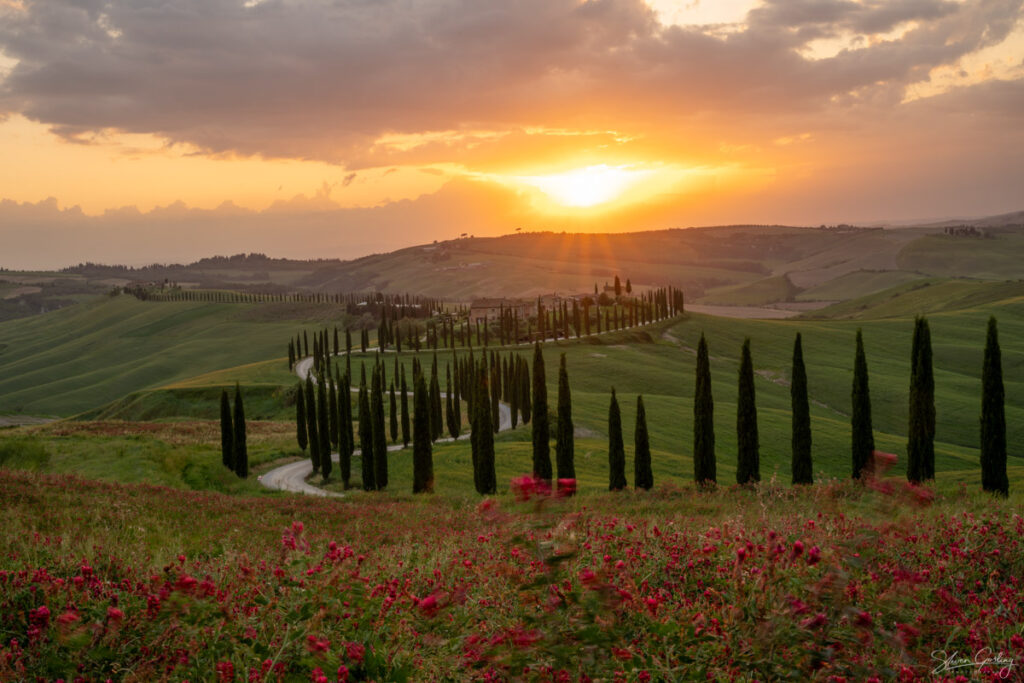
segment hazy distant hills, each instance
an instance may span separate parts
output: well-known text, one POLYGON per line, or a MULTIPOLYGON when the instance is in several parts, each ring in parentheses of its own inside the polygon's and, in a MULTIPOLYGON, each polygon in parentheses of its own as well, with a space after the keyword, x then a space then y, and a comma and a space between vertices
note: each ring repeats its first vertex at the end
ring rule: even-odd
POLYGON ((347 261, 328 259, 312 261, 277 259, 258 254, 210 258, 186 265, 159 265, 136 269, 88 264, 65 270, 60 276, 95 282, 169 282, 192 286, 275 292, 301 290, 323 292, 372 290, 416 293, 459 301, 477 296, 533 296, 547 292, 590 292, 619 276, 638 287, 672 285, 684 288, 689 301, 725 305, 767 305, 785 302, 839 301, 858 297, 923 277, 966 278, 1001 280, 1024 278, 1020 254, 1024 253, 1024 211, 997 216, 909 228, 731 226, 610 234, 583 234, 535 232, 488 238, 464 238, 421 245, 347 261))

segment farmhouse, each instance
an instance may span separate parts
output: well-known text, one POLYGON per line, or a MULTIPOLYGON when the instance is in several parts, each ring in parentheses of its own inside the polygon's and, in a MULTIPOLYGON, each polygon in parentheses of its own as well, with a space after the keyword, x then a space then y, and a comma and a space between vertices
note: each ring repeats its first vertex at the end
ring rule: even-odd
POLYGON ((473 300, 470 307, 470 321, 475 323, 498 320, 504 311, 523 319, 536 315, 536 304, 530 300, 501 298, 482 298, 473 300))

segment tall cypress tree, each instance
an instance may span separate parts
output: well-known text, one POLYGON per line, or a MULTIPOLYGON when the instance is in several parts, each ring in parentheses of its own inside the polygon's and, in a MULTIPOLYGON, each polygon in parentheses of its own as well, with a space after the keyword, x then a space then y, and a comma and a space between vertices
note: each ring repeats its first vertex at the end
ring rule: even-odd
POLYGON ((397 442, 398 436, 398 407, 394 381, 390 383, 389 396, 389 431, 391 442, 397 442))
POLYGON ((239 386, 236 382, 233 428, 234 426, 232 443, 233 447, 233 458, 234 470, 238 477, 246 478, 248 474, 248 459, 246 437, 246 426, 243 402, 239 386))
POLYGON ((508 393, 508 397, 510 408, 511 429, 517 428, 520 409, 520 398, 521 382, 519 378, 519 357, 516 355, 510 364, 509 373, 509 377, 505 383, 508 393))
POLYGON ((638 395, 637 404, 636 422, 634 435, 635 453, 634 473, 635 479, 635 487, 647 490, 653 487, 653 476, 651 462, 651 457, 645 410, 642 395, 638 395))
POLYGON ((346 373, 339 383, 339 471, 344 489, 348 489, 350 485, 351 469, 351 456, 353 451, 352 434, 351 395, 349 378, 346 373))
POLYGON ((852 438, 852 475, 854 479, 862 479, 870 462, 874 446, 867 362, 863 342, 862 333, 859 328, 856 335, 856 346, 852 395, 852 414, 851 418, 852 438))
POLYGON ((501 380, 500 361, 496 360, 496 355, 492 352, 492 358, 490 396, 491 422, 493 431, 496 433, 500 430, 500 416, 501 380))
POLYGON ((545 367, 540 342, 535 342, 533 373, 533 407, 532 411, 533 419, 532 435, 533 447, 533 477, 549 482, 552 478, 552 468, 550 456, 550 440, 545 367))
POLYGON ((379 367, 375 367, 371 387, 371 418, 373 422, 372 434, 373 454, 373 461, 375 469, 375 485, 377 490, 384 490, 388 484, 388 469, 387 448, 383 402, 383 388, 381 382, 381 375, 379 367))
POLYGON ((222 389, 220 404, 221 431, 222 463, 227 469, 234 471, 233 435, 234 429, 229 398, 226 389, 222 389))
POLYGON ((907 477, 910 482, 917 483, 934 478, 934 442, 935 422, 934 383, 929 326, 924 316, 915 318, 915 327, 913 336, 911 366, 911 377, 909 397, 908 459, 907 477))
POLYGON ((703 332, 698 345, 696 364, 696 379, 694 401, 694 445, 693 449, 694 469, 694 480, 699 484, 716 484, 715 437, 713 415, 714 406, 712 392, 708 346, 703 332))
POLYGON ((744 341, 742 349, 738 386, 737 413, 737 465, 736 478, 738 484, 756 483, 760 480, 759 465, 759 438, 756 407, 755 389, 749 338, 744 341))
POLYGON ((558 479, 575 480, 576 476, 574 464, 574 427, 572 419, 571 400, 570 390, 568 381, 565 355, 563 352, 560 359, 558 393, 558 403, 556 441, 556 458, 558 479))
POLYGON ((429 388, 429 398, 431 406, 430 414, 431 424, 432 442, 441 437, 444 431, 443 426, 444 415, 438 376, 439 373, 435 355, 434 361, 432 367, 431 378, 429 388))
POLYGON ((980 421, 982 485, 984 491, 1008 496, 1007 455, 1007 443, 1001 358, 1001 352, 998 339, 997 324, 995 317, 989 317, 982 373, 982 408, 980 421))
POLYGON ((400 417, 401 435, 403 447, 408 447, 410 440, 410 422, 407 385, 404 365, 402 365, 400 376, 400 407, 400 417))
POLYGON ((791 440, 792 452, 791 471, 793 484, 813 484, 811 449, 812 440, 811 436, 810 417, 806 371, 803 358, 801 333, 797 333, 794 344, 791 378, 791 399, 792 431, 791 440))
POLYGON ((361 369, 361 379, 359 389, 358 404, 359 434, 361 457, 361 472, 363 489, 367 491, 376 490, 373 442, 373 424, 370 405, 369 391, 366 385, 365 364, 361 369))
POLYGON ((531 382, 529 364, 524 358, 520 358, 520 376, 519 399, 520 411, 524 425, 530 423, 532 411, 531 400, 531 382))
POLYGON ((609 490, 616 491, 624 489, 627 485, 625 474, 625 456, 620 411, 614 387, 613 386, 610 401, 608 423, 609 444, 608 448, 609 462, 609 490))
POLYGON ((320 467, 320 441, 317 426, 316 401, 316 396, 311 374, 307 374, 305 389, 305 400, 307 433, 309 441, 310 452, 310 456, 314 474, 318 472, 320 467))
POLYGON ((487 380, 488 372, 486 359, 481 359, 480 369, 478 377, 478 393, 474 402, 476 417, 473 435, 477 436, 478 453, 476 457, 477 483, 477 491, 482 495, 493 495, 496 491, 495 456, 493 431, 491 425, 491 416, 488 385, 487 380))
POLYGON ((327 390, 325 378, 321 375, 317 384, 317 425, 319 438, 320 468, 325 480, 331 470, 331 453, 329 415, 329 405, 327 397, 327 390))
POLYGON ((432 493, 434 480, 432 457, 431 432, 429 421, 428 400, 428 391, 422 375, 416 378, 414 388, 413 445, 413 493, 432 493))
POLYGON ((332 376, 327 384, 328 400, 328 420, 330 443, 332 447, 337 448, 339 443, 338 396, 337 387, 332 376))
POLYGON ((455 424, 455 419, 453 401, 458 399, 453 399, 453 393, 451 371, 451 366, 449 365, 446 371, 445 413, 446 417, 446 424, 451 438, 457 438, 459 434, 459 425, 455 424))
MULTIPOLYGON (((303 453, 308 445, 308 439, 305 409, 305 394, 303 385, 300 381, 297 386, 296 399, 296 435, 298 445, 303 453)), ((222 406, 222 421, 223 419, 223 404, 222 406)))

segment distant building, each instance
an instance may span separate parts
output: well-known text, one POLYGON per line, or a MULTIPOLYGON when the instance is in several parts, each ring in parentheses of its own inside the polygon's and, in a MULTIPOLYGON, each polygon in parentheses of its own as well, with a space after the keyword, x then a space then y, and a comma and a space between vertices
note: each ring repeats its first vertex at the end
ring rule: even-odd
POLYGON ((536 304, 530 300, 499 298, 482 298, 471 301, 469 320, 473 323, 498 320, 504 311, 508 311, 513 315, 517 315, 521 320, 536 315, 536 304))

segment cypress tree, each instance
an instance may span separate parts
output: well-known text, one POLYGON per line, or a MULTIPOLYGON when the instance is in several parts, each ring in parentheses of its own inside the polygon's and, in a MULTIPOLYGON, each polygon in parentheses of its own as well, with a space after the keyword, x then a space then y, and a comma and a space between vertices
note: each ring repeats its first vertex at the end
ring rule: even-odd
POLYGON ((432 457, 431 432, 429 419, 427 387, 421 374, 416 380, 414 386, 413 447, 413 493, 432 493, 434 481, 432 457))
POLYGON ((330 443, 333 448, 337 448, 339 443, 339 422, 338 417, 339 413, 338 404, 338 391, 333 378, 330 378, 327 388, 328 396, 328 420, 330 443))
POLYGON ((609 462, 609 490, 616 491, 624 489, 627 485, 625 474, 625 453, 622 433, 621 416, 614 387, 613 386, 610 402, 608 424, 609 444, 608 448, 609 462))
POLYGON ((455 424, 455 419, 453 403, 454 400, 453 395, 451 371, 450 364, 446 370, 445 414, 446 416, 446 423, 449 434, 453 439, 458 437, 459 433, 459 425, 455 424))
POLYGON ((866 473, 874 447, 868 372, 861 329, 857 330, 852 396, 852 414, 851 418, 852 438, 852 476, 856 479, 862 478, 866 473))
MULTIPOLYGON (((303 452, 304 452, 308 444, 308 440, 305 407, 305 394, 303 386, 300 381, 297 386, 296 401, 296 433, 298 445, 303 452)), ((222 400, 222 425, 224 416, 224 405, 226 402, 226 392, 223 393, 222 400)))
MULTIPOLYGON (((222 464, 228 469, 234 471, 233 436, 234 428, 231 411, 229 398, 226 389, 222 389, 220 404, 221 432, 222 464)), ((300 436, 300 446, 302 441, 300 436)))
POLYGON ((651 463, 651 457, 645 410, 642 395, 638 395, 636 421, 634 436, 635 450, 635 464, 634 469, 635 487, 647 490, 653 487, 653 477, 651 463))
POLYGON ((456 382, 456 386, 452 388, 454 392, 452 396, 453 423, 455 431, 453 438, 457 438, 461 433, 461 426, 462 422, 460 398, 458 386, 456 382))
POLYGON ((331 453, 329 417, 328 413, 329 409, 327 395, 326 383, 322 375, 317 383, 317 424, 319 439, 320 469, 325 479, 329 475, 331 468, 331 453))
POLYGON ((550 483, 552 476, 552 469, 550 455, 550 449, 549 418, 547 400, 546 373, 540 343, 536 342, 534 351, 533 374, 533 408, 532 412, 533 420, 532 434, 533 450, 533 473, 534 477, 550 483))
POLYGON ((1005 395, 1002 375, 1001 352, 998 340, 997 323, 995 317, 989 317, 982 373, 982 408, 980 421, 982 485, 984 491, 1008 496, 1007 455, 1007 444, 1004 399, 1005 395))
POLYGON ((394 380, 390 383, 389 396, 389 428, 390 438, 392 442, 397 442, 398 436, 398 408, 394 380))
POLYGON ((694 445, 693 449, 694 469, 694 480, 699 484, 716 484, 715 440, 713 414, 714 406, 712 392, 708 346, 703 332, 698 345, 696 365, 696 379, 694 401, 694 445))
POLYGON ((574 464, 574 427, 572 419, 571 398, 567 374, 565 353, 561 353, 560 361, 558 391, 558 404, 556 442, 556 451, 557 473, 559 480, 575 480, 576 476, 574 464))
POLYGON ((248 459, 246 437, 246 426, 243 402, 239 385, 236 384, 232 443, 233 447, 233 458, 234 470, 237 476, 244 479, 248 474, 248 459))
POLYGON ((494 439, 491 424, 491 415, 488 398, 487 369, 486 360, 482 359, 478 380, 478 391, 475 411, 477 417, 474 428, 473 435, 477 435, 477 441, 478 451, 475 459, 477 464, 477 491, 482 495, 493 495, 496 491, 494 439))
POLYGON ((757 421, 755 389, 749 337, 743 343, 739 374, 737 408, 737 454, 738 458, 736 476, 738 484, 754 483, 760 481, 759 464, 759 438, 757 421))
POLYGON ((363 489, 367 491, 376 490, 373 442, 373 423, 371 415, 369 393, 366 382, 365 364, 361 370, 361 379, 359 388, 358 405, 359 433, 361 457, 361 472, 363 489))
POLYGON ((375 367, 371 387, 371 404, 372 434, 373 460, 375 471, 375 486, 378 491, 386 488, 388 483, 388 470, 387 449, 383 400, 383 390, 379 368, 375 367))
POLYGON ((351 456, 354 449, 352 438, 351 393, 348 375, 344 375, 339 383, 339 471, 344 489, 348 489, 350 485, 351 469, 351 456))
POLYGON ((794 345, 791 380, 792 434, 791 438, 792 454, 791 470, 793 484, 813 484, 813 477, 811 453, 811 435, 809 406, 806 371, 803 358, 801 333, 797 333, 794 345))
POLYGON ((911 378, 909 397, 908 458, 907 478, 910 482, 917 483, 934 478, 934 440, 935 424, 934 381, 929 326, 924 316, 916 318, 912 345, 911 378))
POLYGON ((404 364, 401 369, 400 378, 400 390, 401 396, 400 403, 401 409, 400 422, 403 447, 408 447, 410 440, 410 422, 407 385, 404 364))
POLYGON ((430 414, 431 424, 432 442, 441 437, 444 431, 443 426, 444 413, 439 384, 438 369, 435 356, 432 368, 429 392, 429 396, 431 407, 430 414))
POLYGON ((529 424, 531 417, 532 410, 531 401, 531 381, 528 361, 520 357, 520 378, 519 395, 520 411, 522 418, 523 424, 529 424))
POLYGON ((320 441, 317 426, 316 401, 316 396, 312 380, 312 376, 308 374, 306 378, 305 395, 306 419, 307 431, 309 442, 311 460, 314 474, 318 472, 320 467, 320 441))
POLYGON ((500 361, 496 361, 494 353, 492 351, 491 383, 490 394, 491 423, 493 431, 496 433, 500 430, 500 406, 501 390, 500 386, 501 382, 500 361))
POLYGON ((510 365, 508 378, 505 384, 507 388, 510 407, 510 411, 511 429, 517 428, 520 409, 520 405, 519 398, 521 385, 519 371, 519 357, 516 355, 510 365))

